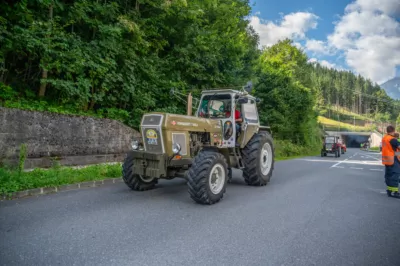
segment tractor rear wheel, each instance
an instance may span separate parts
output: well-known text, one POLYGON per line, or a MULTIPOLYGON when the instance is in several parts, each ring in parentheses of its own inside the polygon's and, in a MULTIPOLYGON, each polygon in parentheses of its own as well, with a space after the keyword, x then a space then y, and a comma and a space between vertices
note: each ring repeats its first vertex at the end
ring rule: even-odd
POLYGON ((124 182, 127 186, 133 190, 138 191, 144 191, 148 190, 153 189, 158 182, 159 181, 155 178, 149 177, 144 177, 140 175, 136 174, 133 173, 133 164, 134 160, 132 152, 129 152, 126 157, 123 164, 122 169, 122 177, 124 182))
POLYGON ((197 203, 210 205, 218 202, 222 199, 226 189, 228 178, 228 169, 225 157, 220 153, 216 151, 205 150, 198 153, 193 162, 187 174, 187 179, 188 191, 192 199, 197 203))
POLYGON ((273 141, 271 135, 266 132, 262 132, 254 135, 250 140, 242 151, 242 154, 244 163, 243 176, 247 184, 253 186, 263 186, 267 184, 270 180, 274 167, 274 156, 273 141))

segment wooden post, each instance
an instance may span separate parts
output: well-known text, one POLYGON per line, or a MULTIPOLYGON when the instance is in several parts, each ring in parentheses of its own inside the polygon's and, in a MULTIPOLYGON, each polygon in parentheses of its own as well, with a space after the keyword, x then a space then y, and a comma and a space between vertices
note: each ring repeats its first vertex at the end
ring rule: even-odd
POLYGON ((188 116, 192 116, 192 94, 190 93, 188 94, 187 109, 187 114, 188 116))

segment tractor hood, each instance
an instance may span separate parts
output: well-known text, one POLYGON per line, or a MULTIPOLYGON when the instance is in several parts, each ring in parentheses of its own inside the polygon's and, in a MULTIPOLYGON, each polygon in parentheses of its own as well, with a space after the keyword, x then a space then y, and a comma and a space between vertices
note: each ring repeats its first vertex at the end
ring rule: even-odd
POLYGON ((174 131, 183 131, 200 132, 204 132, 217 133, 221 132, 221 124, 220 120, 202 118, 191 116, 183 115, 169 114, 165 114, 165 123, 163 123, 163 128, 174 131))
POLYGON ((154 125, 159 124, 164 130, 173 131, 207 132, 214 133, 220 133, 222 128, 220 120, 216 119, 209 119, 196 117, 192 116, 172 114, 166 113, 149 113, 144 116, 142 121, 142 125, 149 125, 150 119, 157 118, 154 125))

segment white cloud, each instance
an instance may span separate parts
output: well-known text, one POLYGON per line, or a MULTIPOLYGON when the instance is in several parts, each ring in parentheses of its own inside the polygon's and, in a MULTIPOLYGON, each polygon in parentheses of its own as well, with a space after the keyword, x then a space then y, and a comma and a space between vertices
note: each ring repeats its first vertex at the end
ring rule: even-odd
POLYGON ((337 68, 336 64, 331 63, 325 60, 321 60, 320 63, 321 65, 328 68, 333 68, 331 69, 337 68))
POLYGON ((314 14, 307 12, 298 12, 296 13, 291 13, 282 17, 281 21, 275 23, 271 21, 265 21, 261 19, 257 16, 252 16, 250 19, 250 24, 260 36, 260 44, 264 46, 270 46, 286 38, 297 40, 305 39, 305 35, 308 30, 317 28, 317 21, 318 17, 314 14))
POLYGON ((346 63, 358 73, 376 82, 381 83, 395 76, 396 74, 396 66, 400 66, 400 23, 393 17, 400 13, 400 0, 387 0, 383 1, 373 0, 358 0, 346 6, 345 13, 336 24, 334 31, 328 38, 329 46, 344 52, 346 63))
POLYGON ((307 61, 310 63, 318 63, 323 66, 329 68, 342 70, 342 68, 333 63, 331 63, 325 60, 319 60, 316 58, 311 58, 307 61))
POLYGON ((293 42, 293 45, 299 49, 303 48, 302 47, 301 43, 297 42, 293 42))
POLYGON ((357 0, 346 7, 345 11, 351 12, 356 11, 379 11, 389 15, 394 15, 392 16, 400 15, 400 2, 397 0, 383 0, 385 1, 379 0, 357 0))
POLYGON ((332 49, 324 42, 319 40, 309 39, 311 40, 307 40, 305 46, 306 50, 314 53, 315 54, 323 54, 327 55, 332 54, 332 49))
POLYGON ((314 63, 318 62, 318 59, 314 58, 311 58, 307 61, 310 63, 314 63))

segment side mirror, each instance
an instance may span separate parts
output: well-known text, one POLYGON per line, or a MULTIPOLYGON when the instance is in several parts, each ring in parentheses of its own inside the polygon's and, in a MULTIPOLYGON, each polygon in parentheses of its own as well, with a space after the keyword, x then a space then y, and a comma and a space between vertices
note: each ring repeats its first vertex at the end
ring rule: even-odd
POLYGON ((235 98, 234 96, 235 100, 239 99, 240 95, 239 97, 239 94, 235 94, 235 98))
POLYGON ((244 104, 248 103, 248 98, 239 98, 238 101, 239 104, 244 104))
POLYGON ((256 98, 256 103, 258 103, 262 101, 258 98, 256 98))

